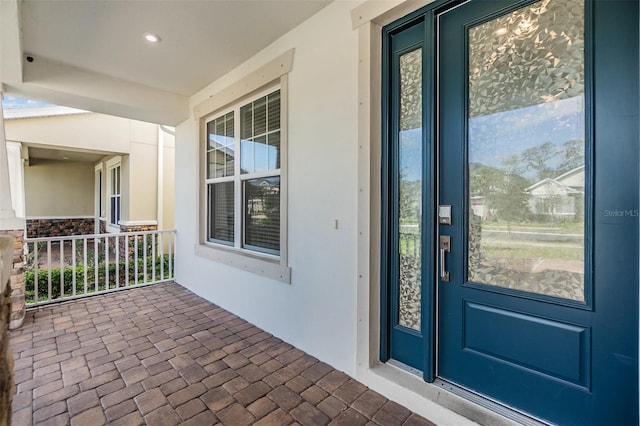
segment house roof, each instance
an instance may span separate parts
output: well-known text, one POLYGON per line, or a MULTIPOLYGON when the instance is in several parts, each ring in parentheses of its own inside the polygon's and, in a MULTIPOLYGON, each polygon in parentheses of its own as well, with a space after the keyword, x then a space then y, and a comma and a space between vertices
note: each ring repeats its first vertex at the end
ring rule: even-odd
POLYGON ((584 174, 585 170, 585 166, 583 165, 582 165, 571 170, 555 178, 556 181, 561 182, 562 182, 571 178, 581 173, 584 174))
POLYGON ((575 188, 584 188, 584 177, 582 180, 582 185, 572 185, 570 180, 580 174, 584 174, 585 168, 584 164, 560 175, 554 178, 546 178, 532 185, 525 189, 525 192, 532 193, 546 187, 553 191, 556 193, 559 191, 566 194, 573 193, 580 193, 581 191, 575 188))
POLYGON ((12 119, 35 118, 56 116, 65 115, 88 113, 87 111, 66 107, 54 105, 49 106, 28 108, 16 108, 3 110, 4 119, 12 119))
POLYGON ((4 93, 71 107, 174 126, 189 116, 189 97, 236 67, 327 5, 333 0, 241 0, 191 1, 170 0, 126 1, 95 0, 89 1, 65 0, 52 1, 32 0, 1 0, 0 5, 0 80, 4 93), (161 42, 153 45, 145 41, 143 36, 147 31, 160 35, 161 42))

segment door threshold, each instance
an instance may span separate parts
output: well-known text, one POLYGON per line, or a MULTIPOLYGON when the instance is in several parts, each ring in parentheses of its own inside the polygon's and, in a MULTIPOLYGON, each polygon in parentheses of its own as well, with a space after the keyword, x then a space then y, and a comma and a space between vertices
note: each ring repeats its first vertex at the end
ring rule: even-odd
POLYGON ((446 390, 451 393, 503 416, 509 419, 525 426, 549 426, 549 423, 526 414, 492 400, 486 397, 447 381, 441 378, 436 378, 432 384, 446 390))
POLYGON ((418 377, 422 379, 423 377, 423 373, 422 371, 401 362, 394 359, 389 359, 386 363, 390 365, 405 371, 418 377))

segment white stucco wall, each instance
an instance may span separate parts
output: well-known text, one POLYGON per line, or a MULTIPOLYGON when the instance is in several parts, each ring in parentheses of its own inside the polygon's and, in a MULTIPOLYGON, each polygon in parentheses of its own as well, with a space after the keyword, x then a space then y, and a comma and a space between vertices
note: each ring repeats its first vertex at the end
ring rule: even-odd
POLYGON ((24 168, 25 199, 26 217, 80 217, 93 215, 94 209, 94 168, 92 163, 54 161, 48 160, 39 160, 24 168))
POLYGON ((199 161, 196 120, 190 119, 176 128, 176 226, 179 230, 176 281, 198 294, 235 313, 343 371, 355 376, 356 340, 356 290, 357 100, 358 38, 351 25, 350 11, 356 3, 336 1, 225 77, 206 88, 191 99, 192 107, 290 49, 295 48, 293 68, 289 76, 289 125, 288 188, 289 265, 292 270, 291 285, 271 280, 196 256, 193 251, 198 239, 196 204, 199 185, 196 165, 199 161), (339 221, 338 229, 334 229, 334 219, 339 221))
POLYGON ((19 141, 44 147, 64 147, 68 149, 79 149, 126 153, 129 149, 130 125, 131 120, 100 114, 86 113, 84 114, 74 114, 6 120, 5 127, 7 140, 19 141))
POLYGON ((162 166, 158 180, 158 184, 163 189, 159 203, 158 221, 159 221, 158 227, 161 229, 173 229, 175 225, 174 218, 175 192, 175 181, 174 177, 175 173, 175 135, 162 131, 162 145, 163 147, 161 160, 162 166))

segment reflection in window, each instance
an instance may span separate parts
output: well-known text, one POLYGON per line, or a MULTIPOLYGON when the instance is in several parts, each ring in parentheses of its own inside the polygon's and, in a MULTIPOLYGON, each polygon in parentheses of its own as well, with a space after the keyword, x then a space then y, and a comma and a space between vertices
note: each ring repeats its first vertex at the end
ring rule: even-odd
POLYGON ((276 91, 241 108, 241 167, 242 173, 254 173, 278 169, 280 165, 279 155, 280 147, 280 92, 276 91))
POLYGON ((207 178, 214 178, 230 176, 234 174, 234 118, 233 111, 223 116, 215 119, 207 123, 208 144, 207 151, 207 178))
POLYGON ((472 281, 584 302, 584 223, 585 157, 584 60, 584 0, 543 0, 469 29, 468 169, 469 173, 468 256, 468 278, 472 281))

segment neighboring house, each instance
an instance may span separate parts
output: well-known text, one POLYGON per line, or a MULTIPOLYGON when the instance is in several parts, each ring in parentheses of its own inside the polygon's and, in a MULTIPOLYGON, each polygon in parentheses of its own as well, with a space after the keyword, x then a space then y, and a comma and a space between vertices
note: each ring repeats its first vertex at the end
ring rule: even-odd
MULTIPOLYGON (((466 419, 487 424, 508 424, 510 418, 531 424, 537 419, 553 424, 634 424, 638 422, 639 235, 638 208, 640 182, 638 2, 561 0, 517 1, 398 0, 254 2, 55 2, 7 0, 0 2, 2 41, 1 77, 5 92, 176 127, 176 282, 440 424, 464 424, 466 419), (528 138, 543 134, 547 117, 555 117, 549 136, 561 137, 567 124, 582 131, 587 151, 583 263, 577 272, 515 270, 503 283, 493 279, 511 265, 502 261, 487 268, 467 260, 478 241, 470 241, 467 177, 469 145, 490 157, 503 155, 522 138, 512 120, 515 110, 528 138), (421 255, 401 265, 398 177, 406 164, 422 182, 421 255), (469 121, 478 117, 496 117, 486 139, 471 140, 469 121), (578 286, 575 299, 552 292, 568 283, 578 286), (153 29, 163 40, 154 46, 143 41, 142 33, 153 29), (411 148, 403 132, 418 129, 420 143, 411 148), (528 285, 516 290, 506 287, 514 282, 528 285)), ((121 154, 122 194, 109 192, 102 208, 105 216, 120 203, 124 222, 152 219, 145 214, 132 217, 141 207, 154 211, 157 198, 138 200, 156 191, 153 185, 141 194, 129 184, 134 163, 134 131, 123 131, 125 148, 106 147, 106 136, 93 128, 86 135, 103 138, 98 146, 112 153, 103 164, 104 182, 114 182, 112 159, 121 154)), ((521 253, 521 247, 495 246, 493 252, 521 253)), ((546 242, 531 244, 546 256, 546 242)), ((562 180, 546 187, 573 186, 562 180)))
POLYGON ((472 195, 470 198, 470 207, 474 214, 484 220, 488 218, 490 214, 490 209, 488 204, 487 197, 480 195, 472 195))
POLYGON ((581 166, 554 178, 547 178, 529 187, 524 191, 531 196, 529 203, 529 207, 532 214, 555 217, 580 217, 583 213, 580 208, 584 195, 585 167, 581 166))
POLYGON ((155 229, 173 229, 174 134, 172 129, 149 123, 55 106, 5 110, 5 129, 8 147, 13 198, 16 202, 17 215, 26 219, 26 237, 44 237, 155 229))

